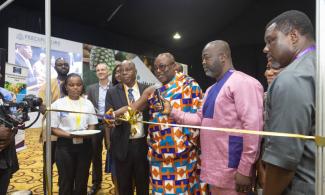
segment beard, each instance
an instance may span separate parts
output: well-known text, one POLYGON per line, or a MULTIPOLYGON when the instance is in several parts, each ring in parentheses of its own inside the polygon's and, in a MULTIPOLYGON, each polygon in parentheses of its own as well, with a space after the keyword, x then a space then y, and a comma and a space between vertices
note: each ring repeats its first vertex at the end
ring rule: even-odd
POLYGON ((210 67, 208 67, 205 73, 207 74, 205 75, 214 79, 218 79, 221 75, 222 77, 223 70, 223 66, 219 61, 215 61, 210 67))

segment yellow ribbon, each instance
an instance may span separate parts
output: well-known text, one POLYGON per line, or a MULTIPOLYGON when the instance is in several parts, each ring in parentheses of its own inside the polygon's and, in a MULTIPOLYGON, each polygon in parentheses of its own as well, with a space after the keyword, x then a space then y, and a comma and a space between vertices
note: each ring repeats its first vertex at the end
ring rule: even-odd
POLYGON ((125 121, 129 122, 131 125, 135 125, 138 122, 143 122, 141 121, 136 120, 139 118, 139 114, 140 114, 138 111, 134 110, 133 111, 131 107, 128 107, 127 113, 126 111, 119 119, 125 121))
POLYGON ((131 124, 135 122, 140 122, 146 124, 158 125, 162 125, 174 127, 190 128, 201 129, 205 129, 207 130, 218 131, 236 133, 247 134, 263 136, 272 136, 281 137, 296 138, 308 140, 313 140, 319 146, 325 146, 325 137, 319 136, 310 136, 299 134, 286 133, 276 132, 264 131, 248 130, 242 129, 224 128, 208 127, 204 126, 188 125, 173 124, 165 123, 154 122, 142 121, 137 121, 137 118, 136 111, 132 111, 132 110, 129 106, 127 113, 122 116, 126 116, 125 115, 128 117, 121 117, 116 119, 130 122, 131 124))
MULTIPOLYGON (((162 125, 174 127, 190 128, 201 129, 205 129, 207 130, 218 131, 236 133, 247 134, 263 136, 271 136, 282 137, 295 138, 315 141, 316 145, 319 146, 325 146, 325 137, 321 136, 310 136, 299 134, 286 133, 276 132, 264 131, 248 130, 240 129, 224 128, 208 127, 204 126, 186 125, 175 124, 165 123, 152 122, 144 121, 139 121, 137 120, 139 112, 133 110, 129 107, 127 112, 122 115, 121 117, 117 117, 116 120, 120 120, 123 121, 131 123, 129 124, 134 124, 138 122, 145 123, 143 124, 162 125)), ((92 113, 82 112, 69 111, 67 110, 47 109, 47 111, 64 112, 78 113, 85 114, 91 114, 99 116, 103 116, 101 115, 92 113)))

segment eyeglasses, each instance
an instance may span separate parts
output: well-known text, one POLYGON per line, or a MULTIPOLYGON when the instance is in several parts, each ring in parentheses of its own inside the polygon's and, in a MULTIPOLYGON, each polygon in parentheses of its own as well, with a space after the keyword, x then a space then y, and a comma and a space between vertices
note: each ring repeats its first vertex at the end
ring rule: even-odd
POLYGON ((270 67, 271 68, 277 70, 281 69, 282 68, 280 64, 276 62, 275 62, 271 64, 270 67))
POLYGON ((162 71, 166 71, 166 67, 172 64, 160 64, 158 65, 154 65, 154 71, 156 71, 157 73, 158 70, 162 71))

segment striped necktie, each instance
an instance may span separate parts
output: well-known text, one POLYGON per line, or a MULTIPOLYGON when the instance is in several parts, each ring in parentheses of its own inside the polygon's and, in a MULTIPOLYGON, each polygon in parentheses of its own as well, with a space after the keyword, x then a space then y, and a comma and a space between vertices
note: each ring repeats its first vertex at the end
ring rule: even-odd
POLYGON ((130 103, 131 103, 135 102, 134 95, 132 93, 133 89, 131 88, 129 89, 128 90, 128 98, 130 103))

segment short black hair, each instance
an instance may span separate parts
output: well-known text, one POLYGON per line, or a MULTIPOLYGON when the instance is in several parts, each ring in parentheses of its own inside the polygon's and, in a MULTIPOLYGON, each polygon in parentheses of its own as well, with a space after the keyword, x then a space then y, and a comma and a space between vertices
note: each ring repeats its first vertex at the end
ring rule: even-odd
POLYGON ((287 35, 288 33, 294 29, 296 29, 300 34, 308 37, 314 40, 315 35, 314 33, 314 29, 313 25, 308 16, 304 13, 300 11, 296 10, 290 10, 285 12, 284 12, 273 19, 266 25, 266 29, 274 23, 276 24, 276 25, 275 29, 280 31, 287 35))
POLYGON ((68 62, 64 59, 66 58, 61 57, 57 57, 59 58, 56 58, 55 63, 56 66, 59 60, 65 61, 63 62, 66 63, 68 62))
POLYGON ((85 94, 85 88, 82 77, 78 74, 76 73, 70 73, 70 75, 69 73, 64 81, 63 85, 61 86, 62 92, 66 97, 68 94, 67 89, 66 91, 67 81, 72 77, 79 77, 81 79, 82 85, 82 91, 81 95, 85 94))

